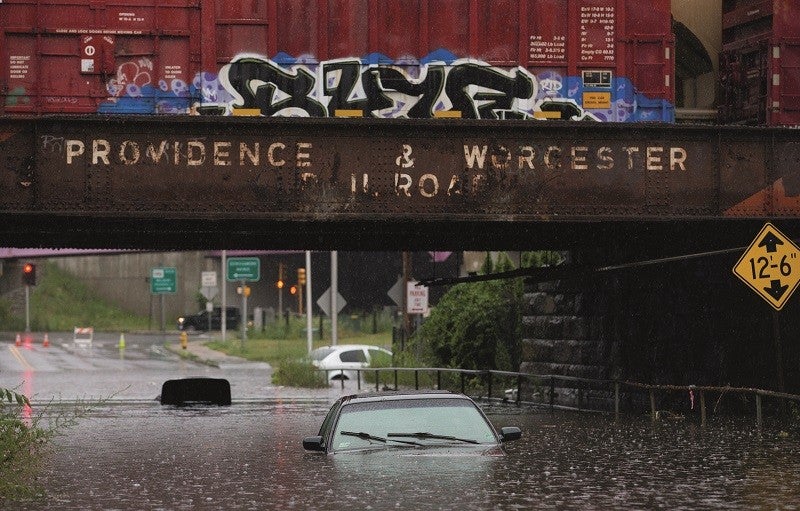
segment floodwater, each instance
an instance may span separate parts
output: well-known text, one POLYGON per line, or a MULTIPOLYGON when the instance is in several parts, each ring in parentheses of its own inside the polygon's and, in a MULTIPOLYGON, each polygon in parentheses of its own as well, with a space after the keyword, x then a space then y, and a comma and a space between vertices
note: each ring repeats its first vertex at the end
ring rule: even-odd
POLYGON ((389 449, 379 452, 330 456, 302 451, 302 437, 315 435, 331 403, 341 395, 358 389, 334 387, 318 390, 283 388, 270 384, 271 368, 264 364, 229 361, 217 367, 202 366, 174 357, 144 342, 123 352, 113 344, 97 345, 89 352, 68 349, 56 341, 49 349, 0 350, 0 386, 16 388, 34 399, 34 412, 47 417, 74 409, 68 401, 86 399, 92 406, 80 421, 57 438, 39 480, 47 495, 40 501, 0 503, 3 510, 215 510, 510 509, 672 509, 800 509, 800 426, 767 424, 759 433, 753 416, 724 420, 716 416, 702 429, 691 415, 684 420, 667 419, 653 425, 645 414, 615 422, 610 416, 482 404, 496 427, 516 425, 523 429, 523 439, 508 444, 503 458, 407 456, 434 452, 414 449, 389 449), (191 376, 225 378, 230 380, 234 402, 230 407, 162 407, 156 398, 164 380, 191 376))
POLYGON ((447 509, 470 510, 501 509, 800 509, 800 428, 770 425, 757 432, 752 417, 727 420, 714 419, 705 429, 687 419, 651 423, 645 415, 615 423, 612 417, 500 405, 483 405, 495 426, 517 425, 523 429, 523 439, 508 444, 506 458, 402 456, 408 449, 330 456, 302 451, 301 438, 315 434, 334 396, 291 397, 236 401, 229 407, 172 408, 145 401, 118 401, 96 406, 85 418, 59 438, 40 480, 48 494, 42 501, 6 504, 7 509, 42 510, 46 509, 237 510, 291 509, 447 509))

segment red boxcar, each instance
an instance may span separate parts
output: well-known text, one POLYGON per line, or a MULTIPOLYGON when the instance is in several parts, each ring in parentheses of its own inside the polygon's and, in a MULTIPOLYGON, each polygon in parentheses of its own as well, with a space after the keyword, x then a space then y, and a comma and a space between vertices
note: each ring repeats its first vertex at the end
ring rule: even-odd
POLYGON ((723 6, 723 51, 720 57, 720 72, 721 92, 719 113, 721 122, 760 125, 800 125, 800 2, 793 0, 725 0, 723 6))
POLYGON ((90 0, 6 0, 0 4, 0 69, 1 111, 7 113, 197 113, 216 114, 398 117, 531 118, 587 119, 605 121, 674 120, 674 39, 671 29, 670 0, 256 0, 238 3, 221 0, 90 0))

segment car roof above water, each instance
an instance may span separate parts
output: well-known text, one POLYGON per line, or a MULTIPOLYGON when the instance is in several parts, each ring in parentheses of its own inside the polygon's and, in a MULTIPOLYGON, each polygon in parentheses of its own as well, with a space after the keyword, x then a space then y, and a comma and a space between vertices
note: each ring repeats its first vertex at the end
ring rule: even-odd
POLYGON ((312 351, 325 350, 327 349, 332 351, 335 350, 356 349, 369 348, 375 348, 383 350, 387 350, 384 347, 375 345, 357 344, 338 344, 331 346, 332 345, 322 346, 317 348, 312 351))
POLYGON ((473 401, 468 397, 462 394, 458 394, 445 390, 421 390, 419 391, 400 391, 374 392, 344 396, 338 400, 343 404, 360 402, 371 402, 410 399, 459 399, 473 401))

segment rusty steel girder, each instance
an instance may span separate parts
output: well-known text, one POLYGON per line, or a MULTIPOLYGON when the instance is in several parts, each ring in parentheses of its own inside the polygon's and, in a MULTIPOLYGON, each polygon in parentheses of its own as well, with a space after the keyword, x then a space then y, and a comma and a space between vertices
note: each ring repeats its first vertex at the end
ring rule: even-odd
POLYGON ((257 118, 185 116, 63 117, 0 117, 0 211, 5 219, 0 231, 13 241, 56 246, 125 246, 189 248, 211 244, 263 245, 269 239, 273 246, 320 248, 351 240, 353 248, 445 247, 476 248, 511 237, 556 237, 565 245, 582 241, 587 234, 625 225, 626 235, 662 225, 681 233, 682 225, 703 225, 707 236, 736 219, 751 222, 800 219, 800 132, 792 129, 703 126, 508 121, 257 118), (406 238, 402 241, 379 243, 386 233, 406 238), (192 233, 205 236, 202 243, 189 241, 192 233), (37 241, 34 232, 46 233, 47 239, 37 241))

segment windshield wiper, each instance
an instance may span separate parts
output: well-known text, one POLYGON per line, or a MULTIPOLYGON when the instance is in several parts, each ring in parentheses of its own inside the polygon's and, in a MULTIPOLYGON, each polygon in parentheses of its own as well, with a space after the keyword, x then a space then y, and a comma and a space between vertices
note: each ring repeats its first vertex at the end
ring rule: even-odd
MULTIPOLYGON (((390 438, 389 439, 363 432, 341 431, 340 434, 346 436, 354 436, 358 438, 370 441, 376 441, 384 443, 388 441, 406 444, 419 446, 423 445, 417 442, 411 441, 398 440, 390 438)), ((404 436, 409 436, 407 435, 401 435, 404 436)), ((392 436, 391 434, 388 436, 392 436)))
POLYGON ((475 440, 446 435, 439 435, 426 432, 418 432, 414 433, 388 433, 386 437, 410 437, 424 439, 428 439, 447 440, 473 444, 479 444, 479 442, 475 440))

